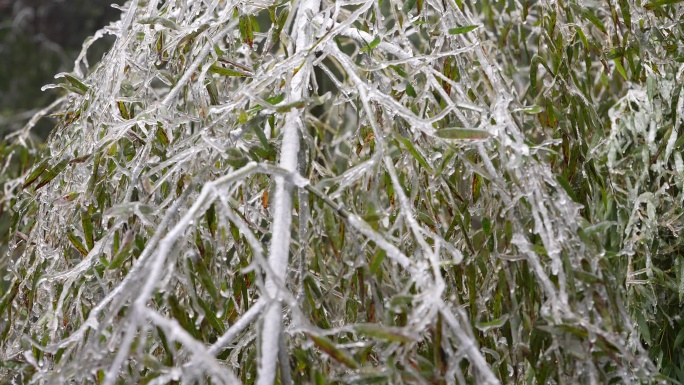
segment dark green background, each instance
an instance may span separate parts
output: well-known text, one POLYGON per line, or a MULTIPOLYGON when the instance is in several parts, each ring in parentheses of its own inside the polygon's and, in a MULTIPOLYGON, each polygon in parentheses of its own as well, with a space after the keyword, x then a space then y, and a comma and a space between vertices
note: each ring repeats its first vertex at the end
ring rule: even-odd
MULTIPOLYGON (((112 3, 122 4, 124 0, 0 0, 0 137, 4 137, 8 132, 20 128, 30 118, 31 112, 47 105, 59 94, 60 90, 41 91, 42 86, 53 82, 54 74, 61 72, 69 72, 73 70, 74 60, 80 51, 83 41, 99 29, 120 17, 120 10, 111 7, 112 3)), ((97 62, 114 38, 109 37, 99 42, 90 50, 88 55, 90 63, 97 62)), ((34 130, 35 135, 45 138, 53 124, 47 119, 43 119, 34 130)))

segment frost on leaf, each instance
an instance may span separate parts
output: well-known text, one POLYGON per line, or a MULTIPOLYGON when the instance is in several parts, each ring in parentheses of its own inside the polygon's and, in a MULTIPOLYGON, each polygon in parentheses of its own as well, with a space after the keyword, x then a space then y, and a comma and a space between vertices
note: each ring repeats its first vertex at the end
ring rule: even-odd
MULTIPOLYGON (((644 347, 650 347, 649 322, 656 323, 657 311, 643 312, 629 298, 653 295, 635 288, 664 271, 674 271, 681 303, 684 261, 666 267, 662 258, 681 230, 682 159, 680 153, 681 73, 668 66, 657 72, 654 63, 676 63, 661 46, 649 45, 639 68, 634 48, 647 37, 626 33, 636 22, 659 29, 661 13, 645 14, 628 0, 618 2, 621 12, 600 4, 558 6, 554 1, 498 6, 457 1, 344 1, 304 0, 291 2, 173 1, 130 1, 122 10, 122 18, 95 35, 113 34, 117 42, 98 64, 85 61, 88 41, 72 72, 57 76, 65 96, 40 114, 53 114, 60 121, 36 164, 5 180, 4 205, 11 206, 13 242, 7 259, 9 287, 0 301, 2 376, 31 383, 261 383, 381 382, 396 383, 638 382, 657 372, 644 347), (611 37, 619 33, 627 47, 616 51, 611 37), (669 243, 653 244, 664 231, 669 243)), ((31 125, 7 138, 18 155, 39 153, 29 136, 31 125)), ((662 3, 681 15, 680 6, 662 3)))

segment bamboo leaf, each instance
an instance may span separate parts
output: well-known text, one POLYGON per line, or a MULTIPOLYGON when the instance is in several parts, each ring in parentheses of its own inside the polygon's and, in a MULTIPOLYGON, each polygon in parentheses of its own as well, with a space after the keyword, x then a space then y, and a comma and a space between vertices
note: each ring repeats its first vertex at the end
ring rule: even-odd
POLYGON ((402 328, 385 326, 371 323, 364 323, 362 324, 358 324, 354 326, 354 330, 358 333, 373 338, 377 338, 393 342, 410 343, 419 339, 417 334, 409 332, 402 328))
POLYGON ((613 60, 614 63, 617 70, 626 82, 628 79, 626 72, 624 68, 619 59, 618 60, 617 58, 613 60))
POLYGON ((433 170, 425 159, 418 151, 412 143, 407 139, 399 136, 395 136, 396 140, 402 144, 423 168, 431 174, 435 174, 433 170))
POLYGON ((469 26, 464 26, 460 27, 452 28, 448 30, 449 34, 454 35, 464 34, 474 30, 478 28, 480 26, 476 25, 467 25, 469 26))
POLYGON ((214 64, 209 68, 209 72, 224 76, 233 77, 252 77, 252 75, 244 72, 230 69, 219 66, 221 65, 214 64))
POLYGON ((643 7, 648 10, 653 10, 657 8, 661 7, 665 5, 677 4, 683 1, 684 1, 684 0, 657 0, 644 5, 643 7))
POLYGON ((339 362, 351 369, 357 369, 359 366, 352 356, 344 350, 337 348, 334 342, 328 338, 324 336, 317 336, 310 333, 305 334, 313 341, 316 346, 327 354, 334 359, 339 362))
POLYGON ((365 52, 370 51, 375 48, 380 44, 381 40, 380 36, 376 36, 371 42, 366 44, 366 46, 361 48, 360 52, 365 52))
POLYGON ((570 7, 582 17, 590 22, 603 33, 607 32, 605 27, 603 23, 592 11, 585 7, 579 5, 575 3, 569 3, 570 7))
POLYGON ((31 173, 30 173, 22 187, 22 189, 24 189, 28 187, 41 176, 44 171, 46 170, 49 163, 49 159, 44 159, 41 163, 37 165, 31 173))
POLYGON ((239 19, 239 28, 242 39, 242 41, 246 44, 251 48, 253 48, 253 41, 254 39, 252 23, 250 19, 249 15, 242 15, 239 19))
POLYGON ((386 252, 382 249, 378 249, 373 258, 369 267, 370 273, 374 275, 381 266, 386 256, 386 252))
POLYGON ((90 214, 86 208, 81 209, 81 220, 87 247, 90 251, 94 246, 94 239, 92 218, 90 214))
POLYGON ((556 179, 561 186, 572 200, 579 203, 579 201, 575 194, 575 193, 569 182, 562 176, 560 175, 556 175, 556 179))
POLYGON ((67 237, 68 239, 75 248, 84 256, 85 256, 89 253, 79 238, 74 234, 73 230, 70 229, 67 233, 67 237))
POLYGON ((73 75, 67 73, 61 73, 55 76, 56 79, 63 78, 67 80, 69 84, 73 87, 71 90, 82 95, 83 95, 87 92, 89 88, 84 82, 73 75))
POLYGON ((70 160, 66 159, 60 162, 44 174, 43 177, 38 184, 35 189, 37 190, 47 184, 58 176, 66 167, 70 160))
POLYGON ((436 131, 436 136, 441 138, 448 139, 465 140, 486 139, 490 138, 491 134, 487 131, 476 129, 462 128, 455 127, 451 128, 447 128, 436 131))
POLYGON ((151 17, 145 18, 138 21, 142 24, 158 24, 170 29, 174 30, 178 30, 179 28, 177 24, 173 21, 167 18, 166 18, 159 16, 155 16, 151 17))
POLYGON ((417 97, 417 94, 411 83, 407 83, 406 86, 406 94, 411 97, 417 97))
POLYGON ((509 316, 505 316, 500 318, 485 322, 476 322, 475 326, 479 330, 484 333, 487 332, 492 329, 501 328, 507 321, 509 316))
POLYGON ((417 0, 405 0, 403 10, 404 14, 408 14, 414 7, 416 4, 417 0))

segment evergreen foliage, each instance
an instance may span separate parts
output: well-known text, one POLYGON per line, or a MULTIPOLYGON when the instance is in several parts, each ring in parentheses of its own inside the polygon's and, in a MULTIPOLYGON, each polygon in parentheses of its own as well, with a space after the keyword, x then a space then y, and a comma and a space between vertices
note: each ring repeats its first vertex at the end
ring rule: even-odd
POLYGON ((131 0, 122 8, 122 17, 87 41, 73 71, 57 76, 64 95, 2 146, 3 210, 12 210, 10 252, 1 262, 8 271, 0 302, 0 375, 18 383, 244 383, 248 384, 335 383, 633 383, 684 380, 682 301, 684 297, 684 259, 682 252, 684 162, 682 158, 683 5, 671 0, 594 2, 555 0, 528 1, 396 0, 191 1, 131 0), (33 142, 29 133, 37 118, 50 113, 60 120, 44 146, 33 142), (87 62, 88 45, 108 33, 117 41, 99 63, 87 62))

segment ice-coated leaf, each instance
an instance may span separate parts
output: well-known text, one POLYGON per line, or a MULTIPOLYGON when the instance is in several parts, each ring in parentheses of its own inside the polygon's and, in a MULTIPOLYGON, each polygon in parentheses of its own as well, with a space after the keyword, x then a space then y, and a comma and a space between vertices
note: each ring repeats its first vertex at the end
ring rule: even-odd
MULTIPOLYGON (((32 117, 9 106, 0 115, 5 140, 0 141, 0 233, 3 245, 0 315, 0 378, 35 383, 243 383, 247 384, 402 383, 650 383, 662 376, 681 377, 684 356, 679 307, 684 297, 682 246, 683 161, 680 3, 668 0, 596 2, 388 1, 333 2, 316 0, 235 2, 207 1, 134 1, 118 7, 115 20, 89 38, 76 59, 65 46, 57 62, 68 65, 51 94, 59 98, 32 117), (41 126, 55 124, 46 138, 41 126)), ((8 49, 36 12, 16 1, 2 21, 14 27, 1 43, 7 70, 19 69, 22 82, 36 62, 48 73, 49 56, 19 60, 8 49)), ((8 86, 3 98, 12 102, 21 86, 8 86)))
POLYGON ((653 10, 660 7, 667 5, 673 4, 677 4, 683 1, 684 0, 655 0, 655 1, 648 2, 650 3, 644 5, 644 8, 648 10, 653 10))
POLYGON ((84 256, 88 255, 88 251, 79 238, 74 234, 73 230, 68 230, 67 235, 68 239, 73 246, 84 256))
POLYGON ((375 48, 380 44, 381 40, 382 39, 378 36, 376 36, 373 40, 368 43, 365 47, 361 48, 361 50, 362 52, 369 51, 373 50, 375 48))
POLYGON ((396 139, 398 141, 403 145, 422 167, 431 174, 435 173, 433 170, 423 156, 422 156, 411 142, 411 141, 405 138, 397 136, 396 139))
POLYGON ((55 76, 56 79, 63 78, 67 80, 71 87, 70 89, 82 95, 90 89, 82 80, 71 74, 67 73, 61 73, 55 76))
POLYGON ((468 25, 466 26, 452 28, 448 30, 449 34, 454 35, 464 34, 474 30, 478 28, 478 25, 468 25))
POLYGON ((251 48, 253 47, 254 36, 253 32, 252 23, 251 19, 249 15, 242 15, 239 19, 239 27, 243 42, 251 48))
POLYGON ((142 24, 159 24, 167 28, 174 30, 178 30, 179 28, 177 24, 173 21, 167 18, 159 16, 154 16, 152 17, 145 18, 138 21, 142 24))
POLYGON ((103 215, 106 217, 114 217, 123 215, 136 214, 142 214, 144 215, 151 214, 155 211, 153 207, 148 205, 142 204, 138 202, 133 202, 131 203, 127 203, 114 206, 106 210, 103 215))
POLYGON ((446 139, 466 140, 483 139, 487 139, 491 137, 490 133, 484 130, 464 128, 452 127, 454 128, 445 128, 437 131, 436 134, 438 137, 446 139))
POLYGON ((42 177, 38 184, 36 185, 35 189, 37 190, 44 186, 50 182, 58 176, 67 166, 69 162, 69 159, 64 159, 43 173, 41 173, 42 177))
POLYGON ((28 175, 25 182, 22 187, 22 189, 24 189, 28 187, 39 178, 42 174, 47 168, 49 163, 49 159, 46 159, 42 161, 42 162, 35 166, 34 170, 28 175))
POLYGON ((210 66, 209 70, 210 72, 224 76, 233 77, 251 77, 252 75, 248 73, 227 68, 221 66, 217 64, 214 64, 210 66))
POLYGON ((486 332, 490 330, 490 329, 501 328, 508 320, 508 318, 509 317, 505 316, 500 318, 484 322, 477 322, 475 326, 476 326, 476 328, 482 332, 486 332))
POLYGON ((411 333, 404 329, 395 327, 391 327, 368 323, 363 324, 358 324, 354 326, 354 330, 358 333, 373 338, 378 338, 392 342, 410 343, 418 339, 418 336, 413 333, 411 333))
POLYGON ((333 341, 328 338, 324 336, 319 336, 308 333, 306 335, 312 340, 317 347, 334 359, 339 362, 351 369, 356 369, 360 366, 349 353, 343 350, 338 348, 333 341))

